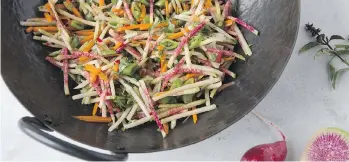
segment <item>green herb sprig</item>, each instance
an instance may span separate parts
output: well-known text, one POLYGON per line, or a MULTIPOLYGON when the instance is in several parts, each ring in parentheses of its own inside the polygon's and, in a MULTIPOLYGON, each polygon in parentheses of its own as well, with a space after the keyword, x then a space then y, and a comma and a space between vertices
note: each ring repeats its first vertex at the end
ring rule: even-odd
POLYGON ((332 56, 328 63, 329 70, 329 74, 332 86, 335 90, 336 86, 336 83, 340 74, 346 71, 349 71, 349 67, 348 68, 344 68, 337 70, 336 69, 332 64, 333 58, 337 57, 338 58, 345 64, 349 66, 349 64, 348 60, 344 59, 343 56, 348 55, 349 55, 349 44, 336 44, 332 45, 332 41, 335 40, 345 40, 342 36, 336 35, 332 35, 329 39, 325 34, 321 33, 321 29, 319 28, 314 27, 314 25, 309 23, 305 25, 305 30, 309 32, 311 36, 316 38, 316 41, 309 42, 300 49, 299 53, 302 53, 307 51, 316 47, 322 47, 314 56, 314 60, 317 56, 324 55, 328 55, 332 56))

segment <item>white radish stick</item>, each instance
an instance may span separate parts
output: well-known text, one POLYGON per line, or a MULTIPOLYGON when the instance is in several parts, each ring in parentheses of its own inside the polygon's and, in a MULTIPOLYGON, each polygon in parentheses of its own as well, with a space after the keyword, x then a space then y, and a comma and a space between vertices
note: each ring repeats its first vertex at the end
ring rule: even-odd
POLYGON ((110 132, 117 128, 122 122, 126 117, 130 111, 131 109, 132 108, 127 108, 122 114, 120 118, 118 118, 118 120, 107 130, 110 132))
POLYGON ((119 79, 119 81, 125 88, 128 93, 133 96, 133 97, 140 107, 144 113, 147 117, 151 117, 150 116, 149 112, 147 108, 144 104, 144 103, 136 93, 131 86, 126 83, 125 83, 123 79, 119 79))
POLYGON ((152 118, 150 115, 149 117, 145 117, 136 121, 129 123, 124 125, 124 129, 127 129, 135 127, 143 124, 151 120, 152 118))
POLYGON ((189 116, 196 114, 198 114, 209 111, 216 109, 216 105, 209 105, 211 106, 201 107, 203 108, 198 108, 194 110, 189 111, 179 114, 171 116, 167 118, 162 119, 161 122, 162 124, 167 123, 173 120, 175 120, 189 116))

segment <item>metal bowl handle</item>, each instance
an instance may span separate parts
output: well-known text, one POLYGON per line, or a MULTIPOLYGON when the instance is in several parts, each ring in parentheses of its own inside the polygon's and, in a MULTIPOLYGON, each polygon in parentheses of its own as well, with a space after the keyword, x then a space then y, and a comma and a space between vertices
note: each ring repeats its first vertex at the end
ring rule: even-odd
POLYGON ((19 120, 18 124, 21 130, 26 134, 32 138, 54 149, 72 156, 78 158, 89 161, 122 161, 127 159, 128 155, 127 153, 110 154, 105 154, 86 149, 72 144, 57 138, 45 132, 46 131, 53 131, 47 127, 40 121, 37 118, 33 117, 23 117, 23 118, 19 120))

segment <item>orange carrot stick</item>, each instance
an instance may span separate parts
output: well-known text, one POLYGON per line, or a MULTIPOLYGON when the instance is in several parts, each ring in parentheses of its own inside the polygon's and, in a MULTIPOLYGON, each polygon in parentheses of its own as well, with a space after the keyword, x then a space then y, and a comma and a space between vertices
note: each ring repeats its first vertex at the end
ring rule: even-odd
POLYGON ((83 121, 90 122, 104 123, 108 123, 112 121, 113 120, 109 117, 92 116, 72 116, 75 118, 83 121))
POLYGON ((82 51, 85 52, 89 52, 92 48, 93 47, 95 42, 93 40, 89 41, 89 42, 82 51))
MULTIPOLYGON (((194 124, 196 124, 198 119, 197 114, 193 114, 195 115, 192 115, 194 124)), ((197 108, 192 108, 192 110, 195 110, 197 108)))
POLYGON ((93 33, 92 35, 86 36, 82 39, 80 41, 81 45, 82 44, 93 39, 94 37, 93 33))
POLYGON ((99 0, 99 7, 104 6, 105 6, 105 0, 99 0))
POLYGON ((52 22, 53 18, 52 17, 49 13, 44 13, 44 15, 45 19, 49 22, 52 22))
MULTIPOLYGON (((180 32, 174 33, 168 36, 168 39, 176 39, 181 37, 185 35, 186 34, 182 31, 180 32)), ((187 28, 184 29, 185 32, 189 32, 189 29, 187 28)))
POLYGON ((27 33, 29 33, 33 31, 34 29, 34 27, 28 27, 26 30, 27 33))
POLYGON ((169 132, 169 127, 168 123, 164 123, 166 124, 163 124, 164 130, 167 135, 169 132))
POLYGON ((165 9, 166 17, 169 17, 169 4, 168 0, 165 0, 165 9))
POLYGON ((119 64, 115 64, 113 67, 113 70, 116 72, 118 72, 119 68, 119 64))
POLYGON ((94 34, 94 32, 90 31, 82 32, 78 31, 74 33, 76 33, 76 35, 81 36, 89 36, 94 34))
POLYGON ((201 75, 202 74, 189 73, 191 74, 186 74, 185 79, 188 80, 188 79, 196 77, 201 75))
POLYGON ((101 71, 101 69, 100 68, 96 68, 94 65, 88 64, 84 66, 85 70, 91 73, 96 74, 98 75, 101 71))
POLYGON ((88 57, 84 56, 80 56, 78 59, 79 63, 82 63, 80 64, 85 63, 90 59, 88 57))
POLYGON ((74 6, 72 9, 73 14, 78 17, 80 18, 84 18, 80 15, 82 14, 78 11, 78 8, 77 10, 74 6))
POLYGON ((52 26, 49 26, 45 27, 34 27, 34 31, 36 32, 40 29, 50 32, 54 32, 58 31, 57 27, 52 26))
POLYGON ((92 115, 95 116, 96 116, 96 115, 98 108, 99 103, 95 103, 94 107, 93 108, 92 115))
POLYGON ((49 4, 50 3, 47 3, 44 5, 45 7, 49 12, 52 17, 55 18, 54 14, 49 4))

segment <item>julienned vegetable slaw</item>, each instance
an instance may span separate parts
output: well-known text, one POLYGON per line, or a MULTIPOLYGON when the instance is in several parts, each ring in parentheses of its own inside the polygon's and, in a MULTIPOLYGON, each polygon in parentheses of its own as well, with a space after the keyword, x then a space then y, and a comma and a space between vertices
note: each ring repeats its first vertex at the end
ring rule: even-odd
POLYGON ((198 114, 216 109, 216 105, 211 103, 211 99, 219 92, 233 84, 233 82, 222 84, 225 75, 235 78, 236 76, 233 72, 228 70, 231 64, 238 60, 245 61, 245 57, 233 51, 238 42, 246 55, 251 56, 252 52, 237 24, 258 35, 258 31, 241 20, 230 15, 232 4, 230 0, 226 2, 215 0, 151 0, 147 1, 141 0, 134 1, 130 0, 49 0, 46 4, 38 8, 43 14, 43 18, 32 18, 19 22, 23 26, 27 26, 26 32, 35 34, 33 39, 42 41, 44 45, 58 49, 47 56, 45 59, 62 70, 64 78, 64 95, 70 95, 70 90, 68 85, 69 77, 77 83, 76 88, 82 93, 72 96, 73 100, 82 99, 81 104, 93 104, 92 116, 75 116, 75 118, 88 122, 95 122, 110 123, 109 132, 118 129, 126 130, 143 124, 150 121, 155 121, 163 137, 169 132, 169 128, 174 129, 178 119, 192 117, 195 124, 198 120, 198 114))

